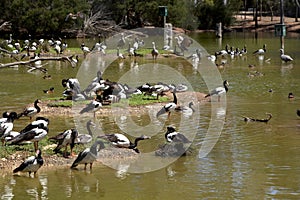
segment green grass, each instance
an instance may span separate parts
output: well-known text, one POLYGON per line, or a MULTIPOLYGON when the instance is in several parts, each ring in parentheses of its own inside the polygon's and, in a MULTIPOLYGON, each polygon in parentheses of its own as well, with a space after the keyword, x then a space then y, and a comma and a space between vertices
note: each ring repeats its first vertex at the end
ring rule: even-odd
MULTIPOLYGON (((124 107, 125 105, 134 106, 139 106, 146 105, 154 103, 161 103, 170 101, 171 100, 166 97, 159 97, 159 99, 155 99, 157 98, 153 96, 143 95, 132 95, 131 98, 127 99, 123 99, 118 103, 111 104, 116 107, 124 107)), ((47 100, 51 101, 46 105, 50 107, 54 107, 71 108, 73 105, 73 103, 77 104, 81 104, 84 105, 89 103, 91 101, 89 100, 74 102, 70 100, 61 100, 60 101, 61 97, 53 97, 49 98, 46 98, 41 100, 47 100)))
POLYGON ((146 105, 154 103, 159 103, 171 101, 166 97, 159 97, 159 99, 156 99, 156 97, 144 95, 143 94, 141 95, 132 95, 131 98, 127 99, 123 99, 118 103, 114 103, 113 106, 119 107, 123 107, 128 105, 131 106, 139 106, 146 105))

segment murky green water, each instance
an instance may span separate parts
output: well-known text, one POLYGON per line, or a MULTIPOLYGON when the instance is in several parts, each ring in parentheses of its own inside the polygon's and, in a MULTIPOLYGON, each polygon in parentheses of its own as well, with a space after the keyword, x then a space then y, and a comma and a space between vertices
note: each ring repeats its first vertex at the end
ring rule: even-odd
MULTIPOLYGON (((225 123, 219 140, 207 157, 199 159, 197 154, 207 130, 211 115, 211 108, 210 103, 199 104, 200 112, 200 119, 197 126, 188 125, 189 119, 182 124, 180 115, 176 114, 166 121, 166 125, 173 124, 187 132, 196 130, 197 134, 192 145, 195 150, 193 155, 180 158, 161 169, 145 173, 126 173, 127 165, 119 163, 119 170, 113 169, 105 165, 95 165, 92 172, 80 170, 72 171, 67 167, 61 167, 51 170, 41 168, 37 178, 29 178, 25 176, 14 176, 10 173, 5 173, 0 180, 0 193, 2 199, 65 199, 69 198, 80 199, 214 199, 300 199, 299 179, 300 163, 300 119, 296 114, 296 109, 300 108, 300 65, 298 60, 300 56, 300 44, 299 35, 289 35, 285 39, 285 52, 295 58, 294 62, 287 64, 281 62, 279 55, 279 39, 268 33, 259 34, 256 40, 254 33, 236 33, 226 34, 222 40, 215 39, 214 34, 192 34, 191 37, 197 41, 211 54, 219 49, 223 49, 226 44, 241 48, 246 44, 249 52, 261 48, 263 44, 267 44, 267 52, 264 59, 270 59, 269 63, 261 61, 250 53, 243 57, 232 59, 228 58, 228 63, 220 72, 223 79, 227 79, 230 84, 227 100, 225 123), (243 121, 242 115, 264 118, 266 112, 272 113, 273 117, 269 123, 247 123, 243 121), (266 74, 262 77, 248 78, 249 64, 256 64, 256 70, 266 74), (288 92, 293 92, 296 97, 291 101, 287 99, 288 92)), ((69 64, 49 62, 47 68, 52 76, 52 80, 43 80, 41 72, 27 73, 25 68, 13 69, 0 69, 0 76, 1 112, 8 110, 15 110, 20 111, 24 106, 38 98, 46 98, 42 91, 51 86, 55 87, 55 95, 61 94, 63 90, 61 86, 61 79, 77 75, 77 69, 71 68, 69 64)), ((184 75, 196 91, 207 92, 207 88, 200 75, 183 61, 170 59, 162 59, 162 64, 171 66, 184 75)), ((105 71, 105 78, 115 80, 130 69, 134 68, 133 63, 127 59, 121 67, 117 61, 105 71)), ((50 117, 50 134, 55 134, 60 131, 74 126, 72 118, 50 117)), ((122 121, 117 124, 114 117, 98 116, 97 119, 105 133, 119 132, 122 121)), ((149 141, 144 141, 140 148, 141 152, 150 152, 164 141, 164 128, 149 141)), ((140 125, 148 125, 149 115, 134 116, 134 121, 140 125)), ((22 128, 29 120, 22 119, 15 122, 16 131, 22 128)), ((146 59, 145 63, 154 64, 151 60, 146 59)), ((89 65, 80 70, 89 70, 89 65)), ((189 120, 194 120, 198 116, 194 116, 189 120)), ((144 80, 137 79, 136 83, 144 80)))

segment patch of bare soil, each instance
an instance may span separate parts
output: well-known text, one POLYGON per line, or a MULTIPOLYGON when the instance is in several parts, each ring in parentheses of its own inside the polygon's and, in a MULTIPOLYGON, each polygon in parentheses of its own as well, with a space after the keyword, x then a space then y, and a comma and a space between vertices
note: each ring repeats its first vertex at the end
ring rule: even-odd
MULTIPOLYGON (((255 27, 255 22, 252 15, 240 15, 240 14, 234 16, 236 20, 235 24, 230 27, 230 29, 238 30, 239 31, 244 30, 255 31, 255 27)), ((280 17, 275 15, 272 19, 271 16, 263 16, 262 18, 258 17, 258 27, 256 31, 261 32, 274 32, 274 25, 280 23, 280 17)), ((294 18, 284 17, 284 22, 286 26, 287 31, 290 32, 296 32, 300 33, 300 21, 296 22, 294 18)))

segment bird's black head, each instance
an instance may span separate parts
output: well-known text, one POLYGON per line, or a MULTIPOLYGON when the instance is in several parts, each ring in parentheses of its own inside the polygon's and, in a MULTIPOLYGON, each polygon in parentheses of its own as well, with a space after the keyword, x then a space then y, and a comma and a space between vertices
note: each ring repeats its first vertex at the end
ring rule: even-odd
POLYGON ((167 132, 170 133, 175 132, 176 131, 174 127, 170 126, 167 127, 167 132))
POLYGON ((42 102, 38 99, 36 99, 34 103, 37 104, 37 103, 41 103, 42 102))
POLYGON ((3 111, 2 117, 4 118, 8 118, 10 114, 9 112, 5 111, 4 113, 3 111))
POLYGON ((151 137, 145 135, 141 135, 143 136, 137 137, 141 140, 151 139, 151 137))
POLYGON ((94 126, 95 128, 96 124, 93 122, 91 121, 93 120, 88 120, 87 122, 87 126, 94 126))
POLYGON ((13 119, 17 119, 17 113, 15 112, 11 112, 8 117, 8 118, 13 119))
POLYGON ((36 121, 39 120, 43 120, 49 123, 49 119, 44 117, 36 117, 36 121))

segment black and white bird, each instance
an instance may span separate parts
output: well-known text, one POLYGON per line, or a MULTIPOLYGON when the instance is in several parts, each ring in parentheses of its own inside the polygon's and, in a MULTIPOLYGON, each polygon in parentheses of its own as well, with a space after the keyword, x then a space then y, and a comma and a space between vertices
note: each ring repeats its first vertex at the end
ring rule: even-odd
POLYGON ((5 137, 9 135, 9 134, 13 129, 14 125, 13 123, 14 121, 17 117, 17 113, 15 112, 11 112, 7 117, 7 118, 6 122, 1 123, 0 126, 0 136, 2 143, 3 146, 5 143, 5 137))
POLYGON ((96 113, 102 106, 101 102, 96 99, 94 100, 93 100, 83 108, 80 112, 80 114, 82 114, 88 112, 93 112, 94 116, 94 118, 96 117, 96 113))
POLYGON ((82 43, 81 46, 81 50, 82 50, 84 54, 84 58, 86 58, 86 55, 92 51, 89 49, 90 48, 84 45, 86 44, 82 43))
POLYGON ((165 134, 165 138, 167 142, 172 142, 187 143, 191 143, 191 142, 187 137, 180 133, 176 131, 174 127, 170 126, 167 127, 167 132, 165 134))
POLYGON ((175 91, 172 92, 173 96, 173 102, 168 103, 161 108, 157 113, 156 116, 157 118, 161 115, 165 113, 168 113, 168 118, 173 110, 174 111, 177 106, 177 98, 175 93, 177 92, 175 91))
POLYGON ((293 58, 291 56, 284 54, 284 49, 280 49, 280 57, 282 61, 286 62, 293 61, 293 58))
POLYGON ((31 156, 27 158, 24 162, 20 164, 20 166, 14 169, 13 172, 13 173, 22 172, 28 172, 30 176, 33 171, 35 177, 36 173, 40 167, 44 164, 43 157, 42 159, 41 153, 42 153, 40 149, 38 149, 35 156, 31 156))
POLYGON ((86 148, 84 151, 80 152, 75 160, 72 165, 71 168, 72 169, 76 168, 79 164, 84 164, 84 170, 86 170, 87 163, 88 164, 90 164, 90 171, 92 168, 93 162, 97 159, 98 155, 98 153, 100 150, 105 148, 104 144, 102 141, 98 140, 89 148, 86 148))
POLYGON ((157 49, 156 48, 155 42, 152 42, 152 49, 151 53, 154 60, 156 60, 159 53, 157 49))
POLYGON ((93 120, 88 120, 86 124, 86 129, 87 127, 88 134, 81 134, 79 133, 75 141, 76 144, 87 144, 91 142, 93 138, 93 133, 91 129, 91 126, 95 126, 95 124, 91 121, 93 120))
POLYGON ((187 105, 189 106, 177 106, 175 109, 175 111, 183 112, 181 113, 185 116, 190 116, 195 112, 195 108, 194 110, 193 105, 194 105, 193 102, 191 102, 187 105))
POLYGON ((10 113, 6 111, 2 113, 2 118, 0 118, 0 124, 6 122, 10 114, 10 113))
POLYGON ((222 87, 218 87, 213 90, 208 94, 205 96, 205 98, 216 95, 218 96, 218 101, 220 101, 220 97, 221 95, 226 93, 228 90, 228 88, 229 84, 227 80, 226 79, 223 83, 223 86, 222 87))
POLYGON ((36 120, 27 125, 27 126, 20 131, 20 133, 24 133, 29 131, 40 126, 48 127, 46 126, 48 126, 50 121, 49 120, 48 118, 42 117, 37 117, 36 120), (40 125, 41 124, 43 125, 40 125))
POLYGON ((10 144, 15 145, 22 144, 20 143, 31 141, 29 142, 34 142, 34 147, 36 152, 38 149, 38 142, 44 138, 45 138, 48 133, 48 127, 43 124, 39 124, 37 127, 30 130, 21 134, 14 138, 10 141, 10 144))
POLYGON ((266 51, 266 44, 264 44, 262 49, 259 49, 253 52, 254 55, 263 55, 266 51))
POLYGON ((30 118, 31 121, 32 119, 32 117, 39 113, 41 110, 42 109, 38 106, 39 105, 37 104, 42 102, 38 99, 36 99, 34 103, 34 106, 32 107, 25 108, 23 112, 18 115, 18 118, 22 116, 26 116, 30 118))
POLYGON ((155 151, 155 155, 158 156, 164 157, 183 156, 187 155, 187 153, 191 153, 190 149, 189 151, 189 147, 191 143, 191 142, 187 137, 180 133, 176 131, 174 127, 170 126, 167 127, 167 131, 165 134, 166 143, 162 145, 158 146, 160 147, 155 151))
POLYGON ((139 137, 136 138, 133 143, 124 135, 122 134, 117 133, 115 134, 108 134, 100 136, 97 137, 100 138, 104 138, 111 142, 112 145, 119 148, 124 148, 133 149, 136 153, 140 153, 140 152, 137 148, 138 142, 142 140, 150 139, 152 137, 150 137, 143 135, 139 137))
POLYGON ((73 151, 73 147, 74 149, 76 139, 78 135, 78 131, 75 129, 69 129, 53 137, 48 138, 54 140, 55 140, 58 142, 56 147, 53 151, 56 153, 58 153, 62 148, 66 148, 65 149, 63 153, 63 155, 66 159, 68 157, 67 152, 67 147, 70 146, 70 155, 71 157, 74 156, 73 151))

